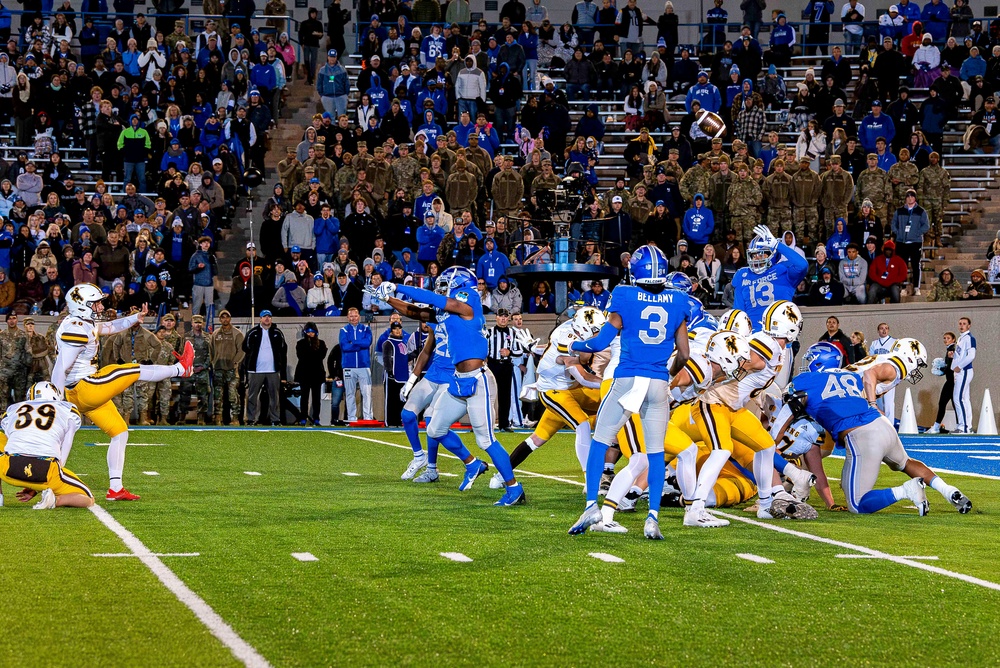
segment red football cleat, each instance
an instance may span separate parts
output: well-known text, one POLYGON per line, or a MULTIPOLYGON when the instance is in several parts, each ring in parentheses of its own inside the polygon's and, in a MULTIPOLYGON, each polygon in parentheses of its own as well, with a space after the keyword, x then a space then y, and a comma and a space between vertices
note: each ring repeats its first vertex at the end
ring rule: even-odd
POLYGON ((124 488, 117 492, 116 492, 109 489, 106 496, 106 500, 111 501, 132 501, 139 500, 141 497, 130 492, 124 488))
POLYGON ((194 358, 194 352, 193 347, 190 341, 186 341, 184 349, 182 354, 172 353, 175 357, 185 369, 184 373, 182 377, 190 377, 192 373, 194 358))

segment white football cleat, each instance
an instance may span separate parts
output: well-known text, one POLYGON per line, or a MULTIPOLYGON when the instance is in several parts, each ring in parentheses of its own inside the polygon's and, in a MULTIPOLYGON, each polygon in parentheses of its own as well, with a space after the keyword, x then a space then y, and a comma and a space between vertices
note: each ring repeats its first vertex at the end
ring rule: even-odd
POLYGON ((423 468, 427 466, 428 460, 426 453, 422 452, 420 455, 415 455, 413 459, 404 472, 401 477, 402 480, 410 480, 423 468))
POLYGON ((616 508, 616 512, 635 512, 636 508, 636 503, 640 497, 639 495, 635 495, 631 492, 628 492, 618 503, 618 507, 616 508))
POLYGON ((935 424, 924 433, 927 434, 940 434, 940 426, 936 424, 935 424))
POLYGON ((432 469, 428 467, 425 471, 415 478, 413 480, 414 483, 431 483, 439 481, 439 474, 436 468, 432 469))
POLYGON ((603 516, 599 507, 596 503, 587 507, 573 526, 569 530, 569 535, 578 535, 586 532, 590 526, 603 522, 603 516))
POLYGON ((505 482, 501 473, 497 473, 490 478, 489 485, 489 489, 501 489, 505 486, 505 482))
POLYGON ((929 510, 929 504, 926 497, 925 488, 925 484, 922 478, 917 477, 906 481, 902 486, 907 498, 912 501, 918 510, 919 516, 924 516, 928 514, 929 510))
POLYGON ((589 531, 594 532, 601 532, 619 534, 624 534, 628 532, 627 528, 613 520, 609 521, 604 521, 594 524, 589 527, 589 531))
POLYGON ((758 507, 756 513, 757 519, 779 519, 783 517, 772 513, 770 508, 766 509, 758 507))
POLYGON ((651 515, 646 518, 644 525, 644 537, 651 540, 665 540, 659 528, 658 520, 651 515))
POLYGON ((707 512, 704 507, 688 506, 685 511, 683 522, 684 526, 692 527, 711 528, 721 528, 729 525, 729 521, 721 518, 716 517, 707 512))
POLYGON ((810 489, 816 484, 816 476, 809 471, 798 468, 793 465, 789 465, 786 469, 785 476, 792 481, 793 485, 790 491, 792 496, 797 500, 804 501, 808 500, 810 493, 810 489))
POLYGON ((813 507, 802 501, 800 501, 787 492, 782 491, 773 495, 770 511, 770 515, 775 518, 782 519, 792 519, 807 520, 818 519, 818 513, 813 507))
POLYGON ((56 506, 56 497, 53 491, 47 488, 48 489, 43 490, 41 496, 41 500, 34 504, 33 509, 38 510, 54 509, 56 506))

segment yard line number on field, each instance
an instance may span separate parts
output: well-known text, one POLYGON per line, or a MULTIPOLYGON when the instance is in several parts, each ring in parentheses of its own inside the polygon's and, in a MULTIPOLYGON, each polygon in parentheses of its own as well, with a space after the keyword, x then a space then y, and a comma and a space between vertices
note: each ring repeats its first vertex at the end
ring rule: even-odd
MULTIPOLYGON (((883 559, 891 562, 959 580, 993 590, 1000 591, 1000 584, 927 564, 921 562, 909 557, 892 555, 881 551, 857 545, 758 521, 729 513, 718 511, 710 511, 715 515, 779 533, 855 551, 872 558, 883 559)), ((325 430, 327 433, 342 437, 355 439, 407 450, 411 450, 410 446, 339 431, 325 430)), ((555 476, 545 475, 519 469, 514 470, 519 473, 530 476, 544 478, 582 487, 583 483, 555 476)), ((959 472, 937 470, 948 473, 959 473, 981 478, 1000 479, 1000 477, 959 472)), ((439 456, 458 459, 452 455, 439 452, 439 456)))
POLYGON ((192 590, 133 534, 129 531, 102 507, 95 504, 89 509, 103 524, 120 538, 128 549, 140 559, 160 581, 166 587, 194 614, 223 645, 229 649, 235 658, 249 668, 270 668, 269 662, 250 645, 239 636, 232 627, 199 596, 192 590))

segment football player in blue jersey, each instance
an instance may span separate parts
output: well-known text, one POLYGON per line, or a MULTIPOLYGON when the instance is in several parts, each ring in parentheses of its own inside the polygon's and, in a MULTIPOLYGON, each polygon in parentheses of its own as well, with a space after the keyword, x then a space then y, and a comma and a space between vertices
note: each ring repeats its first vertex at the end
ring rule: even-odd
MULTIPOLYGON (((454 371, 443 328, 428 322, 431 331, 415 362, 413 371, 399 394, 405 403, 401 415, 404 431, 414 453, 414 457, 400 478, 404 480, 414 479, 416 483, 438 482, 437 457, 439 442, 428 436, 427 453, 423 450, 419 436, 418 415, 424 412, 425 422, 429 424, 432 414, 430 409, 440 392, 445 391, 454 371), (416 474, 425 467, 425 471, 415 478, 416 474)), ((413 306, 400 301, 398 305, 408 309, 413 306)))
MULTIPOLYGON (((453 453, 463 447, 458 436, 450 430, 452 424, 467 414, 478 445, 488 453, 505 482, 505 493, 494 505, 507 506, 524 504, 525 496, 522 486, 515 480, 509 456, 494 436, 492 396, 496 391, 495 382, 486 367, 488 347, 485 335, 485 320, 479 295, 476 290, 477 280, 474 273, 463 267, 451 267, 443 272, 437 280, 435 291, 385 282, 369 291, 378 299, 386 302, 395 295, 401 295, 416 303, 427 304, 429 308, 411 307, 420 311, 422 318, 434 318, 448 341, 460 341, 461 345, 447 346, 455 372, 448 382, 447 390, 438 394, 433 407, 431 420, 427 427, 427 436, 437 440, 453 453)), ((462 458, 466 465, 466 473, 459 490, 469 489, 477 478, 488 470, 488 464, 470 455, 462 458)))
POLYGON ((838 348, 826 341, 811 345, 803 356, 803 365, 808 370, 795 377, 784 398, 792 409, 793 417, 806 414, 827 430, 835 441, 843 445, 847 450, 842 476, 842 486, 846 494, 849 511, 856 513, 874 513, 904 499, 912 500, 922 517, 930 510, 925 491, 925 482, 940 493, 961 513, 968 513, 972 506, 968 498, 955 487, 948 484, 923 463, 908 457, 892 424, 865 395, 862 375, 841 367, 844 357, 838 348), (910 479, 898 487, 874 489, 883 461, 892 469, 910 475, 910 479))
POLYGON ((664 439, 669 418, 670 378, 684 367, 689 357, 689 342, 686 323, 690 311, 687 295, 667 288, 667 260, 658 248, 648 245, 638 248, 629 260, 633 285, 618 284, 612 293, 607 322, 595 338, 572 343, 573 350, 591 353, 606 349, 620 333, 620 358, 609 393, 601 402, 587 464, 585 511, 568 532, 574 535, 583 533, 592 525, 603 520, 597 501, 606 452, 631 414, 639 414, 647 449, 650 509, 644 525, 644 535, 650 539, 663 539, 657 520, 665 476, 664 439), (673 363, 669 361, 676 348, 673 363))
POLYGON ((770 305, 779 300, 792 300, 798 283, 805 277, 809 265, 802 256, 774 237, 766 226, 759 225, 753 229, 756 235, 747 249, 748 266, 737 271, 732 282, 734 290, 734 308, 744 311, 750 318, 754 332, 761 331, 764 313, 770 305), (773 261, 776 255, 785 261, 773 261))

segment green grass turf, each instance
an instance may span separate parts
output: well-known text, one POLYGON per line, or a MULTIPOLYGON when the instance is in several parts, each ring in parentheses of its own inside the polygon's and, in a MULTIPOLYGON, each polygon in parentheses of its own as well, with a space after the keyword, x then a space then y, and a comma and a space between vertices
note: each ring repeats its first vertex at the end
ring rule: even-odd
MULTIPOLYGON (((131 442, 168 443, 167 447, 130 447, 125 482, 143 501, 103 505, 154 552, 200 552, 199 558, 163 557, 163 561, 274 666, 405 665, 740 665, 988 665, 996 663, 999 592, 883 560, 834 558, 845 549, 738 523, 721 530, 682 529, 680 509, 664 510, 660 523, 667 540, 656 544, 641 538, 642 514, 618 515, 629 535, 565 535, 583 507, 580 487, 523 475, 529 505, 506 510, 491 507, 498 495, 483 478, 467 494, 457 492, 458 478, 444 478, 434 486, 400 482, 409 451, 329 433, 135 430, 131 442), (605 564, 587 555, 598 550, 624 558, 625 564, 605 564), (454 563, 438 555, 450 551, 468 554, 473 563, 454 563), (775 560, 766 566, 738 558, 743 551, 775 560), (312 552, 319 562, 296 562, 291 552, 312 552)), ((0 572, 7 601, 0 643, 0 665, 232 666, 233 657, 136 558, 95 558, 91 554, 127 552, 123 544, 88 511, 33 512, 5 487, 7 507, 0 513, 0 572)), ((820 521, 779 525, 899 555, 939 556, 933 565, 997 582, 998 481, 951 476, 976 503, 975 513, 961 517, 931 489, 932 515, 920 519, 902 503, 872 517, 820 512, 820 521)), ((561 434, 522 465, 527 470, 582 481, 569 434, 561 434)), ((106 483, 105 448, 81 445, 107 437, 87 430, 78 436, 70 465, 102 498, 106 483)), ((404 445, 403 434, 366 431, 357 435, 404 445)), ((459 462, 442 458, 442 472, 461 473, 459 462)), ((828 461, 828 473, 839 477, 840 461, 828 461)), ((523 435, 503 435, 510 450, 523 435)), ((882 483, 899 482, 899 475, 886 471, 882 483)))

